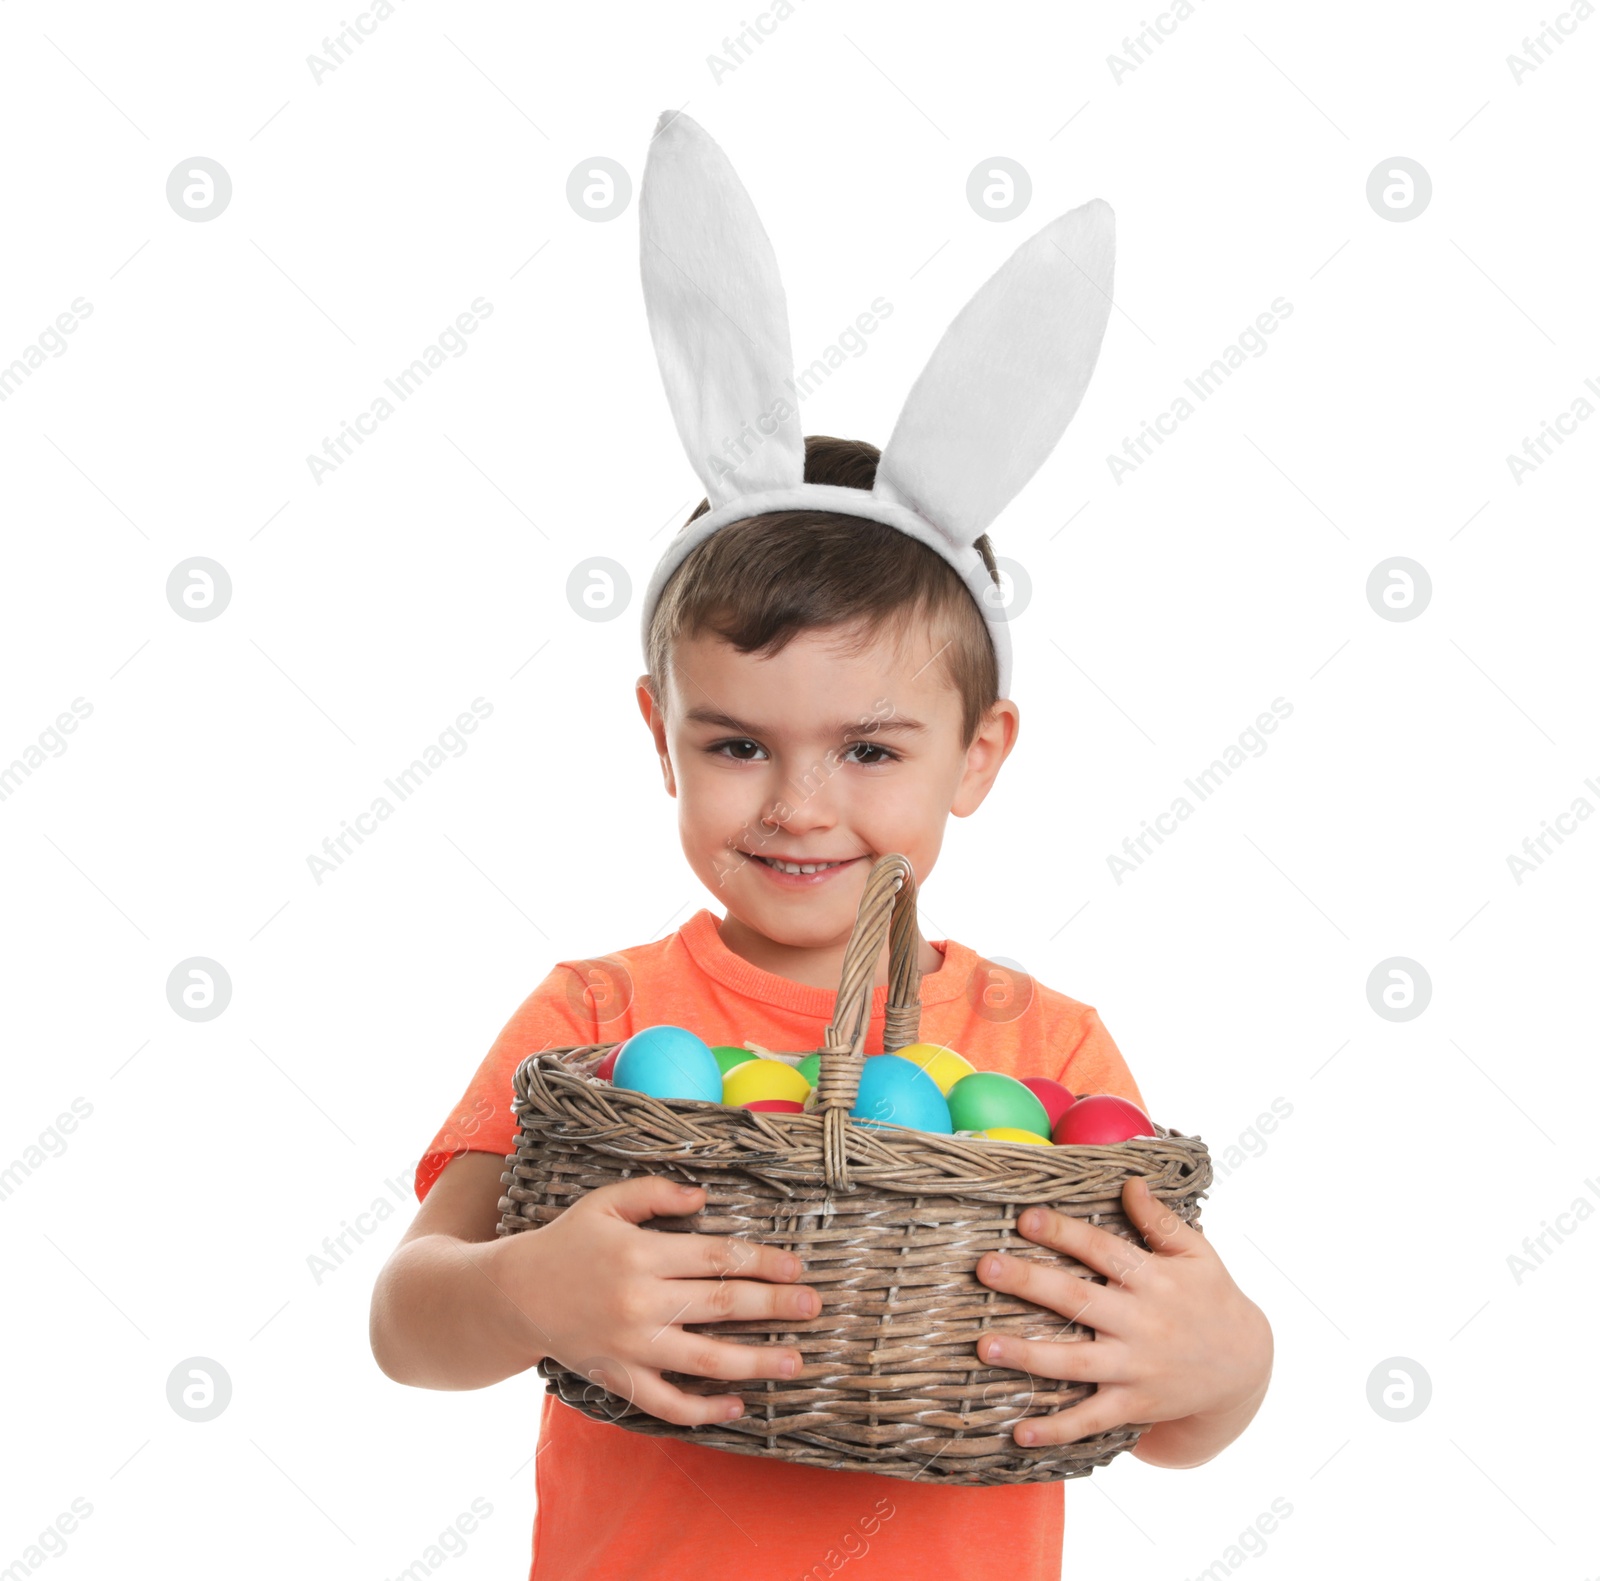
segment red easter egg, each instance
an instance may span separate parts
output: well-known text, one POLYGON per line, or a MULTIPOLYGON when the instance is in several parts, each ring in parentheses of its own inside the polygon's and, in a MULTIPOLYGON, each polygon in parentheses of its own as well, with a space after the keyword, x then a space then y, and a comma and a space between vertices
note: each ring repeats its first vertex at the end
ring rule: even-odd
POLYGON ((1049 1078, 1037 1077, 1022 1078, 1023 1085, 1033 1091, 1045 1108, 1052 1130, 1065 1112, 1075 1101, 1074 1095, 1059 1083, 1049 1078))
POLYGON ((805 1111, 801 1101, 778 1099, 764 1099, 762 1100, 753 1100, 738 1106, 750 1110, 768 1112, 793 1113, 801 1113, 805 1111))
POLYGON ((1154 1128, 1150 1120, 1137 1106, 1126 1100, 1112 1095, 1092 1095, 1080 1098, 1071 1105, 1053 1129, 1052 1140, 1059 1145, 1106 1145, 1118 1143, 1140 1136, 1154 1136, 1154 1128))
POLYGON ((594 1072, 595 1076, 608 1081, 612 1079, 615 1064, 622 1047, 620 1043, 604 1056, 594 1072))

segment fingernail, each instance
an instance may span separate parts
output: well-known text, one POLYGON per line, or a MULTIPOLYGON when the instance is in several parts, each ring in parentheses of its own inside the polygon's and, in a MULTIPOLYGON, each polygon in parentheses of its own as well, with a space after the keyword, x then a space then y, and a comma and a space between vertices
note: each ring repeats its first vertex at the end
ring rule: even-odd
POLYGON ((798 1360, 791 1356, 786 1356, 780 1360, 779 1370, 783 1377, 793 1377, 798 1370, 798 1360))
POLYGON ((1002 1265, 996 1256, 987 1256, 982 1259, 982 1266, 981 1270, 983 1277, 990 1279, 998 1278, 1002 1270, 1002 1265))
POLYGON ((735 1400, 725 1413, 725 1420, 731 1420, 738 1418, 742 1413, 743 1409, 742 1402, 735 1400))
POLYGON ((992 1339, 987 1342, 985 1354, 988 1360, 993 1361, 1003 1359, 1005 1352, 1005 1346, 1000 1340, 992 1339))
POLYGON ((1028 1446, 1035 1442, 1035 1433, 1027 1427, 1019 1427, 1015 1432, 1014 1436, 1019 1445, 1028 1446))

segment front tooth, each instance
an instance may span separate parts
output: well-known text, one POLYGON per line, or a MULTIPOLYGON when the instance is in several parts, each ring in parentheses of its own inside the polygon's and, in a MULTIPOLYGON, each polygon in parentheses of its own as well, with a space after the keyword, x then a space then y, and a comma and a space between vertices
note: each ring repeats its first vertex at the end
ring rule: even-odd
POLYGON ((818 865, 810 865, 808 866, 802 866, 797 870, 803 874, 811 874, 818 870, 818 865))

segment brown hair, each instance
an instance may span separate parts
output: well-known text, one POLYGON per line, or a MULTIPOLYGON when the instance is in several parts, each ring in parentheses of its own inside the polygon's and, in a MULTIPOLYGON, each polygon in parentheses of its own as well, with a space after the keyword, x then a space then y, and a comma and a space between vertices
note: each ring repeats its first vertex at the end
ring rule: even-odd
MULTIPOLYGON (((691 551, 669 580, 654 611, 645 650, 651 690, 661 708, 673 644, 680 637, 712 632, 743 653, 777 654, 794 636, 811 629, 838 629, 853 651, 861 650, 886 628, 903 636, 919 618, 934 632, 945 679, 962 697, 963 747, 969 746, 998 694, 998 664, 985 618, 957 572, 940 554, 896 528, 869 519, 818 510, 788 510, 743 519, 717 531, 691 551)), ((804 481, 871 490, 881 452, 866 442, 816 435, 805 438, 804 481)), ((1001 581, 986 534, 975 542, 994 583, 1001 581)), ((710 509, 703 499, 684 526, 710 509)))

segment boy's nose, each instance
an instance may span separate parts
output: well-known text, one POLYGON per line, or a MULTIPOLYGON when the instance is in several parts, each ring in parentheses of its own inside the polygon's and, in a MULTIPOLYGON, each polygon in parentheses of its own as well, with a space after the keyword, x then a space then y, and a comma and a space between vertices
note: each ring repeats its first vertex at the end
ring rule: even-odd
POLYGON ((763 820, 763 828, 798 838, 810 832, 830 830, 838 825, 839 813, 836 798, 826 787, 806 787, 792 783, 790 796, 770 804, 763 820))

